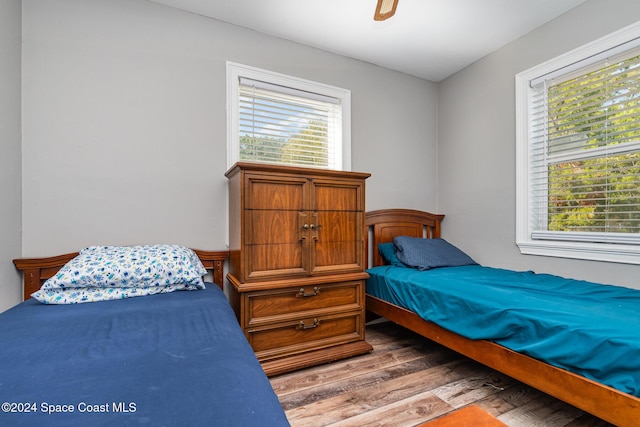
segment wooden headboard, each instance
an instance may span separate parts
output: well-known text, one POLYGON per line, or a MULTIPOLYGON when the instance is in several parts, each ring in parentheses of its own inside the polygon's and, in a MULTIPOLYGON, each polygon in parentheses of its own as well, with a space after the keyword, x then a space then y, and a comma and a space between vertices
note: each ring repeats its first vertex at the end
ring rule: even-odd
MULTIPOLYGON (((46 280, 51 277, 62 267, 79 253, 75 252, 56 256, 40 258, 19 258, 13 260, 14 265, 23 272, 23 296, 24 300, 29 299, 31 294, 39 289, 46 280)), ((206 269, 211 271, 213 275, 213 281, 223 290, 224 276, 224 262, 229 256, 229 251, 207 251, 194 249, 206 269)))
POLYGON ((385 264, 377 249, 379 243, 383 243, 392 242, 395 236, 405 236, 431 238, 440 238, 440 225, 444 215, 409 209, 386 209, 366 212, 367 241, 366 245, 371 256, 366 258, 368 264, 372 258, 372 263, 371 267, 385 264))

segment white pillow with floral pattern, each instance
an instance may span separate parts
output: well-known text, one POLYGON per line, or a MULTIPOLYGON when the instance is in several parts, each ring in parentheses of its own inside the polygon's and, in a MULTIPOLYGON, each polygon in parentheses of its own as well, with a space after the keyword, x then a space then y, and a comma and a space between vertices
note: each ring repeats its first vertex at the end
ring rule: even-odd
POLYGON ((145 246, 95 246, 86 248, 64 266, 37 291, 31 296, 41 302, 51 304, 66 304, 110 300, 182 290, 204 289, 202 278, 207 272, 198 257, 191 249, 177 245, 147 245, 145 246))

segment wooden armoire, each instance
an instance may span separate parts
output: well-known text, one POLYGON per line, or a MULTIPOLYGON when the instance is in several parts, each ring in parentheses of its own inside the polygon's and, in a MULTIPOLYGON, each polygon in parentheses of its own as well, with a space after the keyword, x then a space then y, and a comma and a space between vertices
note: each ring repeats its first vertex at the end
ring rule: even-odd
POLYGON ((229 298, 245 334, 268 376, 372 351, 372 347, 365 341, 365 297, 364 280, 369 276, 365 271, 365 181, 371 174, 251 163, 236 163, 226 174, 229 181, 229 223, 230 267, 228 277, 231 285, 229 298))

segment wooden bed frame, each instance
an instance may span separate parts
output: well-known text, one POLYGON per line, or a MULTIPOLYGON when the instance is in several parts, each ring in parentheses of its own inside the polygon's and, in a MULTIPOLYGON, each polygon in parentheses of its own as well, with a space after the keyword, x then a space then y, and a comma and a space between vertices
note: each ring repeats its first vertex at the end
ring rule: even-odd
MULTIPOLYGON (((23 272, 23 300, 31 299, 31 294, 39 289, 46 280, 54 275, 59 269, 76 256, 78 252, 65 254, 51 257, 33 258, 19 258, 13 260, 14 265, 23 272)), ((229 256, 229 251, 209 251, 194 249, 206 269, 211 271, 213 275, 213 280, 223 291, 224 271, 224 262, 229 256)))
MULTIPOLYGON (((417 314, 367 294, 366 299, 366 309, 479 362, 620 427, 640 426, 640 398, 617 390, 581 376, 550 365, 489 341, 468 339, 422 319, 417 314)), ((371 253, 368 261, 373 261, 373 266, 384 265, 384 261, 377 251, 378 244, 392 241, 395 236, 404 235, 416 237, 436 238, 440 237, 440 224, 444 216, 415 210, 399 209, 368 211, 366 218, 368 237, 367 246, 371 253)))

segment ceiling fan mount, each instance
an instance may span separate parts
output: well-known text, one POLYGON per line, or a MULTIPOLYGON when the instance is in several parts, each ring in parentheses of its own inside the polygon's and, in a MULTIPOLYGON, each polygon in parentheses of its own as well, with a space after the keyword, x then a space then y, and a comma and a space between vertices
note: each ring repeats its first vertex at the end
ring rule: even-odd
POLYGON ((398 0, 378 0, 377 5, 374 16, 374 20, 378 21, 382 21, 392 17, 395 13, 398 2, 398 0))

